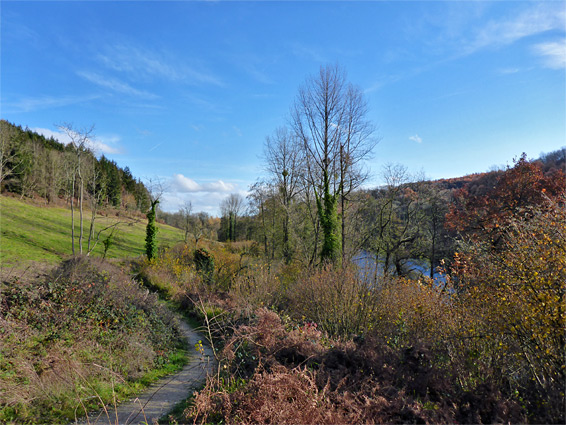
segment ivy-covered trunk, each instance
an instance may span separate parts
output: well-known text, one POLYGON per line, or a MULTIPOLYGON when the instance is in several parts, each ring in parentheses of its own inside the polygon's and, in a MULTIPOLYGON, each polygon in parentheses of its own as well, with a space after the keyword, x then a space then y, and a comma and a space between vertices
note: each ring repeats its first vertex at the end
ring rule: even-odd
POLYGON ((330 262, 335 263, 339 260, 340 254, 340 239, 338 233, 339 227, 337 209, 337 196, 330 193, 330 183, 327 172, 324 172, 324 192, 321 200, 320 195, 316 194, 317 208, 323 233, 323 240, 321 252, 321 259, 322 263, 330 262))
POLYGON ((146 229, 146 239, 145 237, 146 245, 146 253, 149 260, 153 259, 157 254, 157 235, 158 229, 155 223, 156 215, 156 207, 159 202, 160 201, 156 200, 151 202, 151 206, 150 210, 147 214, 148 222, 146 229))

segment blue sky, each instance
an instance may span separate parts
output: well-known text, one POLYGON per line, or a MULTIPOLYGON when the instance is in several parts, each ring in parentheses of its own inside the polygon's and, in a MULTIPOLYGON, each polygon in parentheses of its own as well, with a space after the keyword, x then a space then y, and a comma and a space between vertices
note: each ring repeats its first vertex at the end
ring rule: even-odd
POLYGON ((454 177, 509 164, 524 151, 530 158, 566 145, 566 3, 562 1, 435 2, 431 1, 315 2, 156 2, 21 2, 1 1, 1 118, 57 138, 57 124, 71 123, 78 127, 96 126, 96 149, 146 181, 160 179, 166 187, 162 208, 171 212, 190 199, 195 210, 217 214, 219 202, 230 193, 243 193, 263 173, 261 157, 265 138, 288 121, 289 111, 299 87, 309 75, 316 73, 321 65, 339 63, 348 71, 348 80, 362 88, 369 105, 369 115, 381 140, 368 164, 374 175, 368 186, 380 184, 379 173, 385 163, 399 163, 430 178, 454 177))

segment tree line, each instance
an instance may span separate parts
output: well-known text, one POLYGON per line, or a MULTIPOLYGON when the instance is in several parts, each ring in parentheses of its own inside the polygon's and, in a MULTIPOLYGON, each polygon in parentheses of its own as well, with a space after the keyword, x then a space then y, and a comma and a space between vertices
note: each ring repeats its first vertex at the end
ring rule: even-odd
POLYGON ((146 212, 149 207, 150 198, 148 190, 140 179, 134 178, 128 167, 122 168, 104 156, 97 157, 90 140, 94 129, 75 129, 70 124, 60 126, 60 130, 73 140, 67 146, 51 137, 46 137, 31 130, 11 123, 5 120, 0 120, 0 191, 16 194, 22 198, 39 196, 49 203, 57 203, 58 200, 70 203, 72 199, 79 199, 81 187, 77 182, 82 181, 85 199, 100 206, 121 208, 132 211, 146 212))
POLYGON ((133 177, 128 167, 123 169, 103 155, 97 159, 93 144, 93 128, 76 128, 69 124, 59 125, 59 129, 71 141, 67 144, 60 143, 52 137, 47 138, 29 129, 0 120, 0 192, 6 192, 18 195, 22 198, 43 198, 47 204, 65 203, 71 210, 71 254, 90 254, 98 242, 102 231, 111 230, 104 240, 105 253, 110 245, 116 224, 108 228, 95 231, 95 221, 100 207, 124 209, 133 212, 146 212, 150 204, 150 193, 143 183, 133 177), (87 220, 86 214, 87 210, 91 213, 87 220))

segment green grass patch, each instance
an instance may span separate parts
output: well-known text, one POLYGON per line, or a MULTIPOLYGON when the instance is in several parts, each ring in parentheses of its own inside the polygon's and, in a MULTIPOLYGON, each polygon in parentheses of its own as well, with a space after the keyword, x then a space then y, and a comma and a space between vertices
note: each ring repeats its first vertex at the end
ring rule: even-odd
MULTIPOLYGON (((0 263, 4 268, 20 265, 24 262, 35 261, 55 263, 72 254, 71 241, 71 209, 33 205, 11 197, 0 196, 0 263)), ((139 218, 108 216, 97 216, 95 223, 95 234, 107 227, 118 223, 113 236, 113 242, 108 251, 107 258, 132 258, 145 254, 145 232, 147 220, 139 218)), ((157 237, 159 248, 171 247, 184 239, 184 231, 159 223, 157 237)), ((112 230, 109 229, 101 233, 99 242, 93 251, 91 256, 102 257, 104 250, 103 240, 109 236, 112 230)), ((88 233, 90 224, 90 211, 84 211, 84 230, 83 253, 87 250, 88 233)), ((78 254, 78 237, 80 230, 77 213, 75 212, 75 247, 78 254)))

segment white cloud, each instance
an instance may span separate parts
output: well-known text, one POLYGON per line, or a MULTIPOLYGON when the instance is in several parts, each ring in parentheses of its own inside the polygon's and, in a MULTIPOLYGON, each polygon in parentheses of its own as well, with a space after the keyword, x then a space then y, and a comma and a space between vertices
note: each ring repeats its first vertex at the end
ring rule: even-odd
POLYGON ((219 180, 212 182, 199 184, 196 181, 181 174, 174 174, 172 179, 171 186, 173 192, 188 193, 204 192, 211 193, 228 193, 236 190, 236 185, 231 183, 227 183, 221 180, 219 180))
POLYGON ((202 185, 205 190, 205 191, 214 192, 223 192, 225 193, 230 192, 236 189, 236 185, 235 185, 231 183, 226 183, 221 180, 220 180, 213 182, 202 185))
POLYGON ((193 212, 205 212, 213 216, 220 216, 220 203, 226 198, 227 194, 217 193, 190 193, 166 192, 163 195, 160 205, 163 210, 169 212, 175 212, 180 210, 187 202, 191 202, 193 212))
POLYGON ((85 102, 99 98, 101 96, 95 95, 91 95, 89 96, 67 96, 57 97, 47 96, 32 98, 24 98, 14 102, 2 102, 2 109, 6 112, 29 112, 37 110, 57 108, 85 102))
POLYGON ((207 84, 219 86, 223 86, 223 82, 218 78, 208 71, 201 65, 196 64, 192 66, 184 64, 179 64, 179 58, 170 59, 162 52, 157 52, 127 43, 116 43, 105 48, 104 52, 97 55, 97 59, 106 67, 115 71, 129 73, 137 76, 141 75, 158 77, 173 81, 184 81, 197 84, 207 84))
POLYGON ((155 95, 145 91, 139 90, 133 87, 128 84, 113 78, 106 77, 96 73, 83 71, 84 72, 78 72, 78 75, 93 83, 102 87, 107 88, 118 93, 140 97, 150 99, 154 99, 159 97, 155 95))
POLYGON ((496 71, 501 75, 507 75, 514 74, 520 72, 520 69, 518 68, 503 68, 496 71))
POLYGON ((193 211, 203 211, 215 216, 220 214, 219 204, 231 193, 238 193, 245 198, 247 196, 247 192, 240 190, 237 184, 233 183, 229 183, 219 179, 211 182, 199 183, 192 179, 181 174, 174 174, 167 186, 167 189, 163 196, 162 208, 166 211, 171 212, 178 211, 186 202, 190 201, 193 207, 193 211))
POLYGON ((414 136, 410 136, 409 139, 409 140, 413 141, 417 143, 422 143, 422 138, 416 134, 414 136))
POLYGON ((184 193, 189 192, 196 192, 201 191, 201 186, 193 180, 180 174, 174 174, 173 178, 172 185, 171 185, 175 192, 180 192, 184 193))
POLYGON ((92 141, 93 145, 93 148, 96 153, 109 154, 119 154, 121 153, 120 149, 116 148, 112 146, 118 144, 121 140, 119 136, 112 135, 114 136, 101 136, 97 138, 92 141))
POLYGON ((238 137, 242 137, 243 135, 242 131, 239 127, 235 126, 232 127, 234 131, 238 137))
POLYGON ((320 48, 304 44, 295 43, 291 47, 292 53, 296 56, 301 58, 305 58, 312 61, 316 63, 323 63, 328 62, 327 58, 320 48))
MULTIPOLYGON (((95 154, 119 154, 122 152, 117 148, 110 146, 120 143, 120 136, 112 135, 110 136, 102 136, 89 140, 89 148, 93 150, 95 154)), ((31 130, 48 138, 51 137, 63 144, 67 145, 72 142, 70 138, 66 133, 43 128, 31 128, 31 130)))
POLYGON ((468 45, 467 50, 468 54, 483 48, 493 46, 498 47, 511 44, 523 38, 552 30, 563 30, 566 14, 561 5, 551 4, 546 3, 532 6, 515 16, 504 20, 495 21, 491 21, 479 31, 473 42, 468 45))
POLYGON ((63 132, 51 131, 53 130, 43 128, 39 128, 35 127, 37 128, 30 128, 32 131, 42 135, 47 138, 52 138, 66 145, 70 143, 72 141, 71 140, 67 134, 63 132))
POLYGON ((533 48, 535 53, 543 57, 545 66, 552 69, 562 69, 566 68, 566 38, 565 40, 536 44, 533 48))

